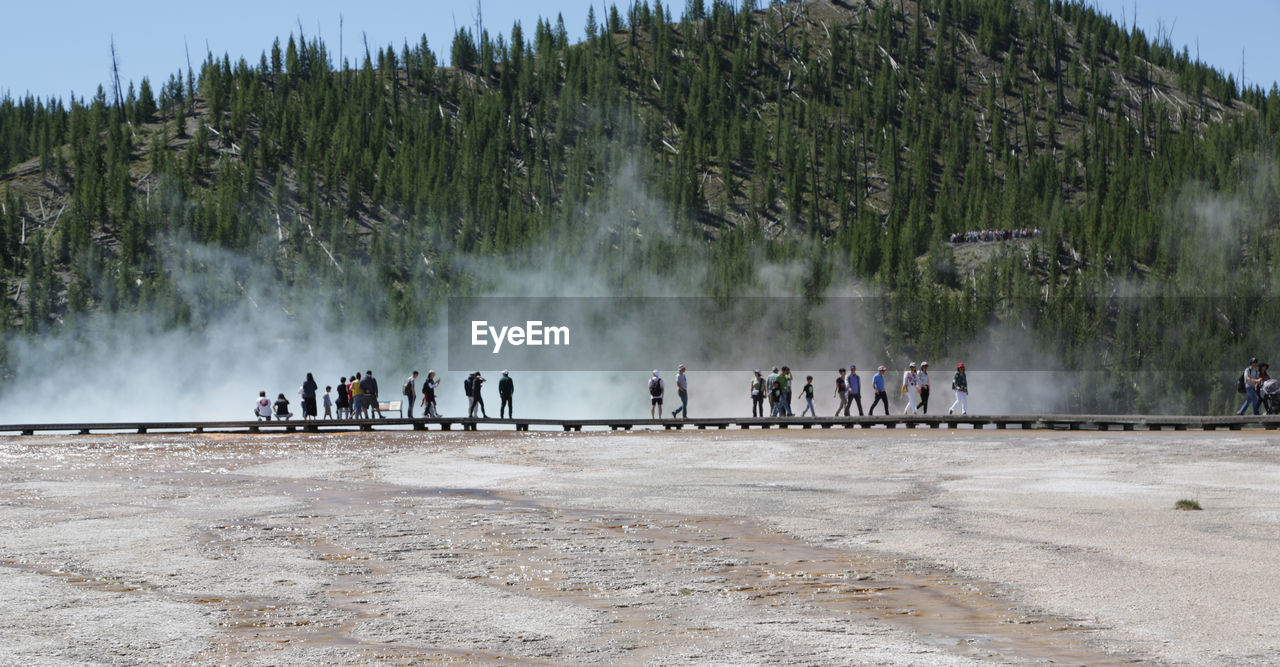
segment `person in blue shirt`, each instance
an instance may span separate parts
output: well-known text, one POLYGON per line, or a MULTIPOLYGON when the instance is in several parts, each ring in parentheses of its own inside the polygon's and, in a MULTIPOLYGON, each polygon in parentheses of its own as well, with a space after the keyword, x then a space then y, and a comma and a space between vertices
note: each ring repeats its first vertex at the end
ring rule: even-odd
POLYGON ((879 366, 877 374, 873 378, 874 400, 867 414, 873 414, 876 407, 879 403, 883 401, 885 413, 886 417, 889 413, 889 409, 887 395, 885 387, 884 373, 887 369, 884 365, 879 366))
MULTIPOLYGON (((859 416, 863 416, 863 408, 861 402, 861 389, 860 378, 857 374, 857 366, 851 364, 849 367, 849 373, 847 381, 848 395, 848 403, 856 403, 859 412, 859 416)), ((845 412, 845 416, 849 416, 849 407, 846 403, 845 412)))

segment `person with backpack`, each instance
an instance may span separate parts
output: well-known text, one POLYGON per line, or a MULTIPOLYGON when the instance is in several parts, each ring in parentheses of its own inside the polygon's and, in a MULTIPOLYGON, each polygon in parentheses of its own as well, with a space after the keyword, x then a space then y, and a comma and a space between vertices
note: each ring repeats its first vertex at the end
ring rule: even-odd
POLYGON ((838 376, 835 381, 835 392, 833 396, 838 398, 838 404, 834 416, 840 416, 842 411, 847 415, 848 411, 848 402, 849 400, 844 367, 838 368, 838 376))
POLYGON ((659 370, 653 369, 651 377, 648 382, 648 391, 651 398, 651 419, 660 418, 663 408, 663 399, 665 391, 665 386, 659 375, 659 370))
POLYGON ((1249 359, 1249 365, 1243 372, 1241 378, 1237 383, 1243 383, 1246 397, 1245 402, 1236 413, 1242 416, 1251 405, 1254 416, 1259 414, 1259 398, 1258 389, 1261 378, 1257 358, 1254 357, 1249 359))
POLYGON ((416 396, 416 382, 419 375, 418 371, 414 370, 405 382, 402 388, 402 394, 407 397, 407 414, 409 419, 413 419, 413 412, 416 396))
POLYGON ((424 407, 424 416, 428 418, 437 419, 441 417, 436 408, 436 390, 439 385, 435 370, 429 370, 422 386, 422 404, 424 407))
POLYGON ((366 403, 370 411, 370 418, 372 418, 372 412, 376 412, 379 419, 383 417, 379 403, 379 390, 377 382, 371 370, 367 370, 361 384, 366 403))
POLYGON ((868 415, 873 415, 877 405, 883 400, 885 416, 889 416, 889 405, 887 397, 884 375, 887 369, 884 365, 879 366, 877 374, 872 379, 874 395, 874 400, 868 411, 868 415))
POLYGON ((763 403, 765 399, 766 390, 765 386, 766 382, 760 370, 756 369, 754 372, 750 387, 750 394, 752 401, 752 417, 765 417, 763 403))
POLYGON ((813 376, 806 376, 806 384, 802 389, 802 395, 806 401, 806 406, 801 415, 803 418, 807 412, 812 417, 817 417, 813 402, 814 397, 813 376))
POLYGON ((476 372, 469 375, 463 384, 464 393, 468 401, 468 418, 475 419, 476 405, 474 387, 475 387, 475 379, 479 372, 476 372))
POLYGON ((498 387, 500 399, 500 420, 505 413, 508 418, 514 418, 512 400, 514 392, 514 381, 510 378, 508 370, 504 369, 498 387))
MULTIPOLYGON (((859 417, 863 416, 863 409, 861 403, 861 387, 860 378, 857 374, 856 369, 856 365, 850 364, 847 382, 848 391, 850 403, 856 403, 859 413, 859 417)), ((846 405, 845 416, 850 416, 849 409, 849 405, 846 405)))
POLYGON ((676 378, 677 386, 677 392, 681 402, 681 406, 673 411, 672 418, 675 419, 677 414, 682 415, 681 419, 687 419, 688 389, 686 368, 683 364, 679 364, 676 378))
POLYGON ((949 414, 953 414, 958 405, 961 410, 961 415, 967 415, 967 397, 968 393, 967 380, 964 363, 957 363, 957 368, 953 377, 952 388, 955 392, 956 397, 955 401, 949 410, 949 414))

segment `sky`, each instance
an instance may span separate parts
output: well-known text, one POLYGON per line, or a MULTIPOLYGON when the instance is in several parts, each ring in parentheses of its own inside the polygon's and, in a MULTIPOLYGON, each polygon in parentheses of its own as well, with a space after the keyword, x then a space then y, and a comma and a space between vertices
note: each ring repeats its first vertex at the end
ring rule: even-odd
MULTIPOLYGON (((588 6, 595 4, 597 16, 603 15, 603 0, 429 0, 363 1, 313 0, 303 3, 227 0, 217 3, 141 0, 117 6, 112 3, 47 0, 39 2, 8 2, 0 11, 3 37, 0 41, 0 95, 50 97, 91 97, 99 84, 110 90, 110 45, 114 37, 123 85, 148 77, 157 89, 172 73, 185 68, 188 50, 196 70, 207 52, 255 63, 277 36, 284 42, 301 27, 307 36, 322 36, 336 60, 340 52, 357 67, 365 35, 372 46, 416 44, 424 33, 442 63, 446 61, 455 26, 473 26, 478 12, 490 34, 508 33, 516 20, 530 33, 538 18, 562 15, 572 40, 581 39, 588 6)), ((1132 25, 1136 9, 1138 25, 1151 37, 1166 33, 1177 48, 1185 45, 1206 62, 1239 78, 1243 50, 1245 82, 1270 89, 1280 76, 1280 40, 1274 40, 1275 27, 1280 25, 1280 3, 1275 0, 1158 0, 1090 0, 1095 7, 1132 25)), ((669 0, 673 15, 684 11, 682 0, 669 0)))

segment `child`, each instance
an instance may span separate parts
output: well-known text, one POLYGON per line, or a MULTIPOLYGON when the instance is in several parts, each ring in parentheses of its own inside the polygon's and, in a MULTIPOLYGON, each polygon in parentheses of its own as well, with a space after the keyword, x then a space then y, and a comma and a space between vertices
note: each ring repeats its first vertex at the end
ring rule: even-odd
POLYGON ((323 399, 324 413, 324 419, 332 419, 331 407, 332 403, 330 392, 333 388, 330 386, 326 386, 323 399))
POLYGON ((814 395, 813 376, 806 376, 806 384, 801 391, 806 401, 806 407, 800 416, 803 417, 807 413, 816 418, 816 411, 813 402, 814 395))

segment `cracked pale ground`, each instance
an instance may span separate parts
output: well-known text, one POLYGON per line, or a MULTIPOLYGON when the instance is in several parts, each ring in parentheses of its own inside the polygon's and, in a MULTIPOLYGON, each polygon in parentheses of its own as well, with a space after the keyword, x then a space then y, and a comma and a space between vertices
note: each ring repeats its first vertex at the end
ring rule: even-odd
POLYGON ((304 663, 510 660, 551 663, 837 663, 918 664, 1065 662, 1276 663, 1280 658, 1276 549, 1280 535, 1280 439, 1264 433, 1113 433, 905 430, 489 434, 388 432, 314 435, 13 436, 0 441, 0 660, 14 665, 105 662, 304 663), (1183 497, 1200 501, 1203 512, 1174 511, 1183 497))

